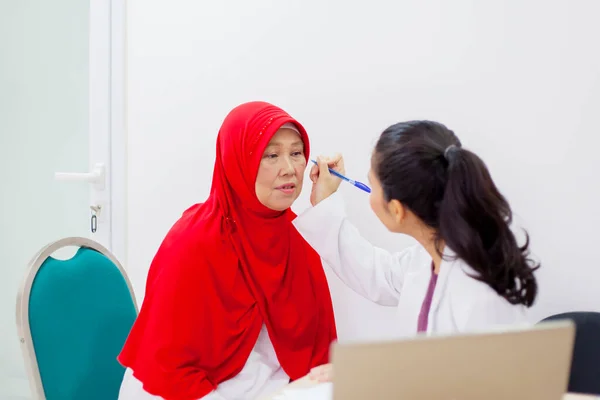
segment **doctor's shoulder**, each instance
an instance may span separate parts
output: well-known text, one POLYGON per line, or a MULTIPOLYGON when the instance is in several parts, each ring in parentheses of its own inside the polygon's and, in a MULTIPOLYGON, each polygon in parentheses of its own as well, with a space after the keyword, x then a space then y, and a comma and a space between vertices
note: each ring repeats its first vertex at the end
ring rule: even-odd
POLYGON ((395 261, 395 268, 397 273, 410 274, 422 274, 426 273, 430 270, 432 261, 431 257, 424 247, 419 244, 414 244, 392 254, 395 261))

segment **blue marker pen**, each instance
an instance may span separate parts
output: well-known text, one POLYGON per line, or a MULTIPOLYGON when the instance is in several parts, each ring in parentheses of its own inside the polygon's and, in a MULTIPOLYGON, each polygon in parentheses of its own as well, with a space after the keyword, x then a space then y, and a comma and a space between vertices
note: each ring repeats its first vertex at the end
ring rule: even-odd
MULTIPOLYGON (((348 182, 354 186, 368 193, 371 193, 371 189, 366 185, 365 184, 351 179, 346 177, 345 176, 330 168, 328 168, 331 174, 336 176, 348 182)), ((318 163, 314 160, 310 160, 316 165, 318 165, 318 163)))

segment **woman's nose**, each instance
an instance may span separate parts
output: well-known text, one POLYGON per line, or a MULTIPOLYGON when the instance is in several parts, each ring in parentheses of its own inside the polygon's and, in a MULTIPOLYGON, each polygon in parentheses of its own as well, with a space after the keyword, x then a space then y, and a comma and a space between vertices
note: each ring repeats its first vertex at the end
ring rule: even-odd
POLYGON ((295 170, 294 167, 293 163, 290 157, 283 157, 283 164, 281 170, 282 174, 285 175, 293 174, 295 170))

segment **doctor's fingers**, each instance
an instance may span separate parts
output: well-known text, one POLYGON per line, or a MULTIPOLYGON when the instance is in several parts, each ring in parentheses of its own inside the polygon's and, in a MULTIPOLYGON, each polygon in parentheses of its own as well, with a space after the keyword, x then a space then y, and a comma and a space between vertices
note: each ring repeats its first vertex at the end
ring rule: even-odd
POLYGON ((315 183, 317 182, 319 175, 319 169, 318 165, 313 165, 311 168, 309 177, 312 182, 315 183))
POLYGON ((320 163, 326 163, 327 167, 340 173, 345 173, 345 169, 343 156, 339 153, 334 154, 336 155, 330 156, 320 156, 318 159, 320 163))
POLYGON ((341 163, 343 163, 343 157, 341 153, 335 153, 335 154, 331 156, 325 157, 324 158, 328 163, 330 167, 333 167, 337 166, 341 163))
POLYGON ((310 177, 311 181, 316 184, 319 179, 326 179, 332 176, 331 175, 328 170, 329 166, 329 157, 319 156, 317 158, 317 164, 311 168, 310 177))
POLYGON ((345 172, 344 160, 342 154, 338 153, 337 152, 334 156, 330 157, 329 156, 328 163, 329 167, 340 173, 344 174, 345 172))

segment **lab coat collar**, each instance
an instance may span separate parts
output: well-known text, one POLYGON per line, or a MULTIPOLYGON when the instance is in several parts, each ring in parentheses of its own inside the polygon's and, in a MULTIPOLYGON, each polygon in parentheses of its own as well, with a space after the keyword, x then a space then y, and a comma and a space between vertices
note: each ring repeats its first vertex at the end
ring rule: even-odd
POLYGON ((442 256, 442 260, 439 271, 428 318, 428 327, 427 332, 429 333, 435 330, 435 316, 440 305, 440 301, 443 296, 447 286, 447 281, 452 269, 456 266, 454 265, 461 262, 456 258, 456 254, 447 246, 445 246, 442 256))

